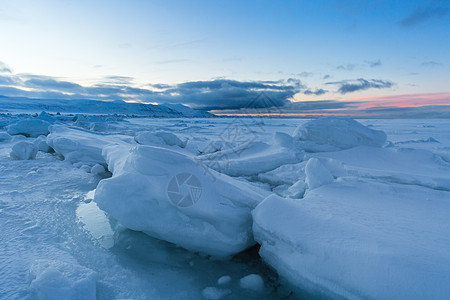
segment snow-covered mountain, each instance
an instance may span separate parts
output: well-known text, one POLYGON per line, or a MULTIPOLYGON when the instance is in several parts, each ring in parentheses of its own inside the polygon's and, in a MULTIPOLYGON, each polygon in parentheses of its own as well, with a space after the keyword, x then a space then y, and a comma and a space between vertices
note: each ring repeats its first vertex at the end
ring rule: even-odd
POLYGON ((77 100, 45 99, 37 99, 21 97, 12 97, 0 96, 0 112, 27 113, 32 113, 44 111, 55 113, 59 112, 64 113, 104 114, 112 114, 141 116, 154 117, 193 117, 202 118, 213 117, 214 115, 205 111, 197 110, 191 108, 180 104, 174 105, 157 105, 138 103, 130 103, 123 101, 106 101, 82 99, 77 100))

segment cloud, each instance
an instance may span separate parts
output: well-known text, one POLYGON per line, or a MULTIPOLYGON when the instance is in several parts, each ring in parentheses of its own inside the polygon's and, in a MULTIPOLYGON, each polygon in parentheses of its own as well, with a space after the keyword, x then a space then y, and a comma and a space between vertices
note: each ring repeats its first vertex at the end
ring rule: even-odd
POLYGON ((344 65, 340 65, 335 68, 338 70, 343 70, 350 71, 354 70, 357 66, 356 64, 346 64, 344 65))
POLYGON ((380 59, 376 60, 367 60, 362 63, 357 64, 355 63, 351 63, 339 65, 335 68, 338 70, 343 71, 352 71, 356 69, 361 69, 367 67, 367 66, 371 68, 377 67, 382 65, 382 63, 380 59))
POLYGON ((443 64, 439 62, 431 61, 424 61, 426 62, 422 62, 420 65, 424 67, 434 67, 443 66, 443 64))
POLYGON ((450 14, 450 2, 447 0, 437 0, 433 1, 430 1, 418 7, 414 10, 406 17, 398 23, 403 27, 411 27, 435 19, 442 19, 446 17, 450 14))
POLYGON ((4 63, 0 61, 0 73, 12 73, 12 70, 4 63))
POLYGON ((358 102, 344 102, 333 100, 319 100, 317 101, 300 101, 287 103, 286 105, 281 108, 285 112, 289 112, 296 113, 309 111, 308 112, 314 111, 315 112, 322 110, 329 110, 346 108, 352 106, 358 102))
POLYGON ((199 81, 187 82, 176 85, 164 91, 161 96, 165 103, 184 103, 196 108, 207 110, 238 109, 250 106, 257 108, 268 105, 265 103, 256 102, 254 101, 262 92, 270 101, 270 106, 278 107, 283 105, 289 101, 303 86, 299 80, 295 79, 290 79, 283 81, 240 81, 225 79, 219 79, 210 81, 199 81))
POLYGON ((105 76, 103 81, 106 83, 117 84, 130 84, 133 82, 134 78, 135 77, 124 76, 120 76, 114 75, 112 76, 105 76))
POLYGON ((313 91, 309 89, 306 90, 302 92, 306 95, 316 95, 316 96, 325 94, 325 93, 329 91, 322 89, 317 89, 314 91, 313 91))
POLYGON ((367 64, 372 68, 377 67, 382 65, 381 60, 379 59, 375 61, 366 61, 367 64))
POLYGON ((0 86, 7 86, 16 85, 17 83, 16 79, 14 77, 10 76, 6 76, 0 75, 0 86))
POLYGON ((311 72, 301 72, 297 74, 295 74, 299 77, 309 77, 315 74, 311 72))
POLYGON ((157 61, 156 64, 164 64, 181 63, 189 62, 192 60, 188 59, 169 59, 171 60, 157 61))
MULTIPOLYGON (((295 101, 297 102, 290 101, 286 102, 283 106, 277 107, 274 109, 268 109, 263 111, 263 113, 269 113, 277 115, 283 115, 287 116, 292 115, 301 115, 326 114, 327 112, 331 113, 335 110, 346 109, 350 109, 359 103, 357 102, 343 102, 335 100, 318 100, 316 101, 295 101)), ((238 109, 232 110, 232 109, 212 111, 214 113, 229 115, 254 114, 261 113, 261 110, 245 108, 246 109, 238 109)))
POLYGON ((332 85, 339 85, 338 93, 344 94, 372 88, 380 89, 385 88, 389 88, 393 86, 393 84, 391 81, 372 79, 367 80, 367 79, 360 78, 355 80, 345 80, 334 82, 328 82, 325 84, 332 85))
POLYGON ((274 81, 241 81, 226 79, 218 79, 206 81, 195 81, 176 84, 150 84, 140 87, 132 84, 133 78, 124 76, 106 76, 103 82, 90 86, 86 86, 52 77, 26 74, 9 74, 0 76, 0 95, 15 97, 64 99, 120 100, 129 100, 139 102, 149 102, 179 104, 189 105, 194 108, 206 110, 217 109, 239 109, 245 107, 271 106, 278 107, 288 103, 293 96, 305 87, 300 80, 291 78, 286 80, 274 81), (262 92, 268 100, 264 103, 254 101, 262 92))
POLYGON ((51 78, 43 77, 45 78, 32 78, 24 81, 24 86, 34 88, 48 90, 64 92, 80 92, 84 89, 81 85, 74 83, 66 81, 59 81, 55 79, 51 78))

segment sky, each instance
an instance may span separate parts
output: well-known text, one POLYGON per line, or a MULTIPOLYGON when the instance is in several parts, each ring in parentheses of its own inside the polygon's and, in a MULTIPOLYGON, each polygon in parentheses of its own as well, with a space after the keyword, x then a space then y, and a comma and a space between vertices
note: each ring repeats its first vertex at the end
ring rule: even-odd
POLYGON ((340 115, 378 117, 450 117, 450 0, 414 1, 289 1, 233 1, 135 1, 3 0, 0 5, 0 96, 42 98, 120 100, 149 103, 179 103, 220 114, 261 113, 260 108, 277 108, 266 112, 298 116, 340 115))

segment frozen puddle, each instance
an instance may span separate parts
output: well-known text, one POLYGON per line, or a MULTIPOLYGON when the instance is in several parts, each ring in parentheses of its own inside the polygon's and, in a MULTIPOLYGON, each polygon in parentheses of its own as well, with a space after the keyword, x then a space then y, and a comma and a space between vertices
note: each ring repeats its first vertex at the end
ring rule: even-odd
MULTIPOLYGON (((99 209, 96 203, 92 201, 85 203, 80 203, 76 210, 77 218, 84 229, 88 231, 91 236, 100 243, 100 245, 106 249, 109 249, 114 246, 114 233, 112 229, 109 221, 106 215, 103 211, 99 209)), ((93 190, 86 195, 85 200, 92 200, 91 195, 93 198, 93 190)))

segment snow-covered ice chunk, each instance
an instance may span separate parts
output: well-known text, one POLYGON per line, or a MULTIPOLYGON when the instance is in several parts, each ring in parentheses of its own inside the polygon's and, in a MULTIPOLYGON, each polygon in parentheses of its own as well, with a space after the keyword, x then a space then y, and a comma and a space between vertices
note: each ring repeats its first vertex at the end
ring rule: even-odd
POLYGON ((53 150, 47 143, 47 137, 43 135, 42 135, 38 137, 33 142, 33 143, 38 149, 40 151, 47 153, 52 152, 53 150))
POLYGON ((277 144, 281 146, 286 147, 288 148, 293 146, 293 137, 285 133, 279 132, 275 132, 273 136, 273 141, 277 144))
POLYGON ((139 145, 132 148, 120 146, 108 146, 104 148, 104 154, 109 168, 113 173, 113 177, 100 181, 95 194, 95 200, 100 208, 107 212, 128 228, 146 233, 151 236, 171 242, 192 251, 197 251, 218 256, 227 256, 241 251, 254 244, 251 229, 251 211, 268 193, 245 183, 203 168, 191 156, 166 148, 139 145))
POLYGON ((135 138, 135 141, 140 144, 145 145, 162 145, 177 146, 183 149, 186 145, 186 142, 181 141, 176 135, 170 132, 161 131, 153 132, 147 131, 139 133, 135 138))
POLYGON ((448 261, 450 254, 450 192, 434 190, 415 185, 402 185, 348 177, 344 177, 334 182, 309 191, 303 200, 286 199, 273 195, 265 199, 252 213, 254 222, 253 229, 255 240, 261 244, 260 253, 261 257, 278 272, 280 276, 292 284, 294 290, 299 289, 310 292, 317 298, 324 296, 339 297, 354 299, 366 298, 373 299, 438 299, 447 298, 450 293, 450 265, 448 261))
POLYGON ((289 164, 283 165, 271 171, 264 173, 258 174, 259 181, 267 183, 274 186, 287 184, 292 185, 299 180, 305 180, 305 174, 304 169, 307 161, 303 161, 303 162, 295 164, 289 164))
POLYGON ((307 187, 305 181, 301 180, 298 180, 298 181, 288 188, 288 193, 291 198, 302 198, 305 193, 307 187))
POLYGON ((369 128, 352 119, 346 118, 326 117, 307 122, 299 126, 294 133, 294 139, 297 146, 308 151, 314 152, 325 151, 333 151, 350 148, 358 146, 368 146, 379 147, 383 145, 386 141, 387 136, 383 131, 375 130, 369 128))
POLYGON ((34 144, 29 142, 22 141, 17 143, 12 147, 12 152, 11 150, 10 156, 12 159, 23 160, 28 160, 33 159, 35 158, 38 151, 38 149, 34 144))
POLYGON ((101 165, 100 164, 96 164, 90 169, 90 173, 97 175, 100 175, 105 173, 106 172, 105 168, 101 165))
POLYGON ((30 287, 37 299, 56 300, 96 299, 96 289, 97 273, 89 269, 76 264, 53 260, 38 260, 30 267, 29 275, 31 283, 30 287))
POLYGON ((202 290, 202 295, 204 299, 213 300, 217 300, 221 299, 225 296, 229 295, 232 293, 231 290, 227 289, 220 289, 216 287, 207 287, 202 290))
POLYGON ((11 135, 16 135, 20 134, 24 135, 28 137, 37 137, 40 135, 47 135, 49 132, 49 127, 50 123, 46 121, 34 118, 35 119, 27 119, 19 121, 16 123, 12 124, 7 127, 7 132, 11 135))
MULTIPOLYGON (((285 142, 284 136, 276 138, 276 142, 272 144, 268 144, 263 142, 254 142, 242 148, 230 148, 228 147, 224 150, 205 155, 198 156, 197 159, 202 163, 221 173, 233 176, 246 176, 255 175, 273 170, 285 164, 290 164, 302 161, 304 156, 304 152, 296 150, 289 146, 290 144, 285 142), (282 143, 277 145, 277 142, 282 143)), ((281 133, 277 135, 282 136, 281 133)))
POLYGON ((5 132, 0 132, 0 142, 5 142, 10 141, 12 137, 7 133, 5 132))
POLYGON ((260 291, 264 290, 264 282, 261 276, 257 274, 250 274, 240 279, 240 287, 245 289, 249 289, 255 291, 260 291))
POLYGON ((402 148, 398 149, 392 148, 377 148, 363 146, 336 152, 319 153, 309 154, 312 156, 319 157, 326 167, 330 169, 335 177, 341 176, 340 172, 336 172, 343 167, 335 168, 334 166, 342 165, 346 172, 354 176, 386 180, 391 182, 398 183, 420 185, 436 189, 450 190, 450 163, 445 161, 439 156, 427 150, 402 148), (329 164, 330 158, 334 161, 339 163, 329 164))
POLYGON ((43 120, 48 122, 52 124, 56 122, 56 119, 44 111, 42 111, 37 117, 37 119, 43 120))
POLYGON ((81 162, 91 166, 97 163, 102 164, 106 163, 102 155, 102 149, 105 145, 118 143, 122 144, 126 143, 135 144, 134 140, 130 137, 115 135, 104 135, 90 132, 80 128, 72 127, 68 127, 61 125, 54 125, 50 126, 50 133, 47 137, 47 144, 54 149, 56 153, 64 157, 68 161, 73 162, 71 163, 81 162))
POLYGON ((334 179, 332 175, 328 169, 323 165, 319 159, 315 158, 308 159, 305 169, 306 179, 306 183, 310 189, 314 189, 325 184, 331 183, 334 179))

